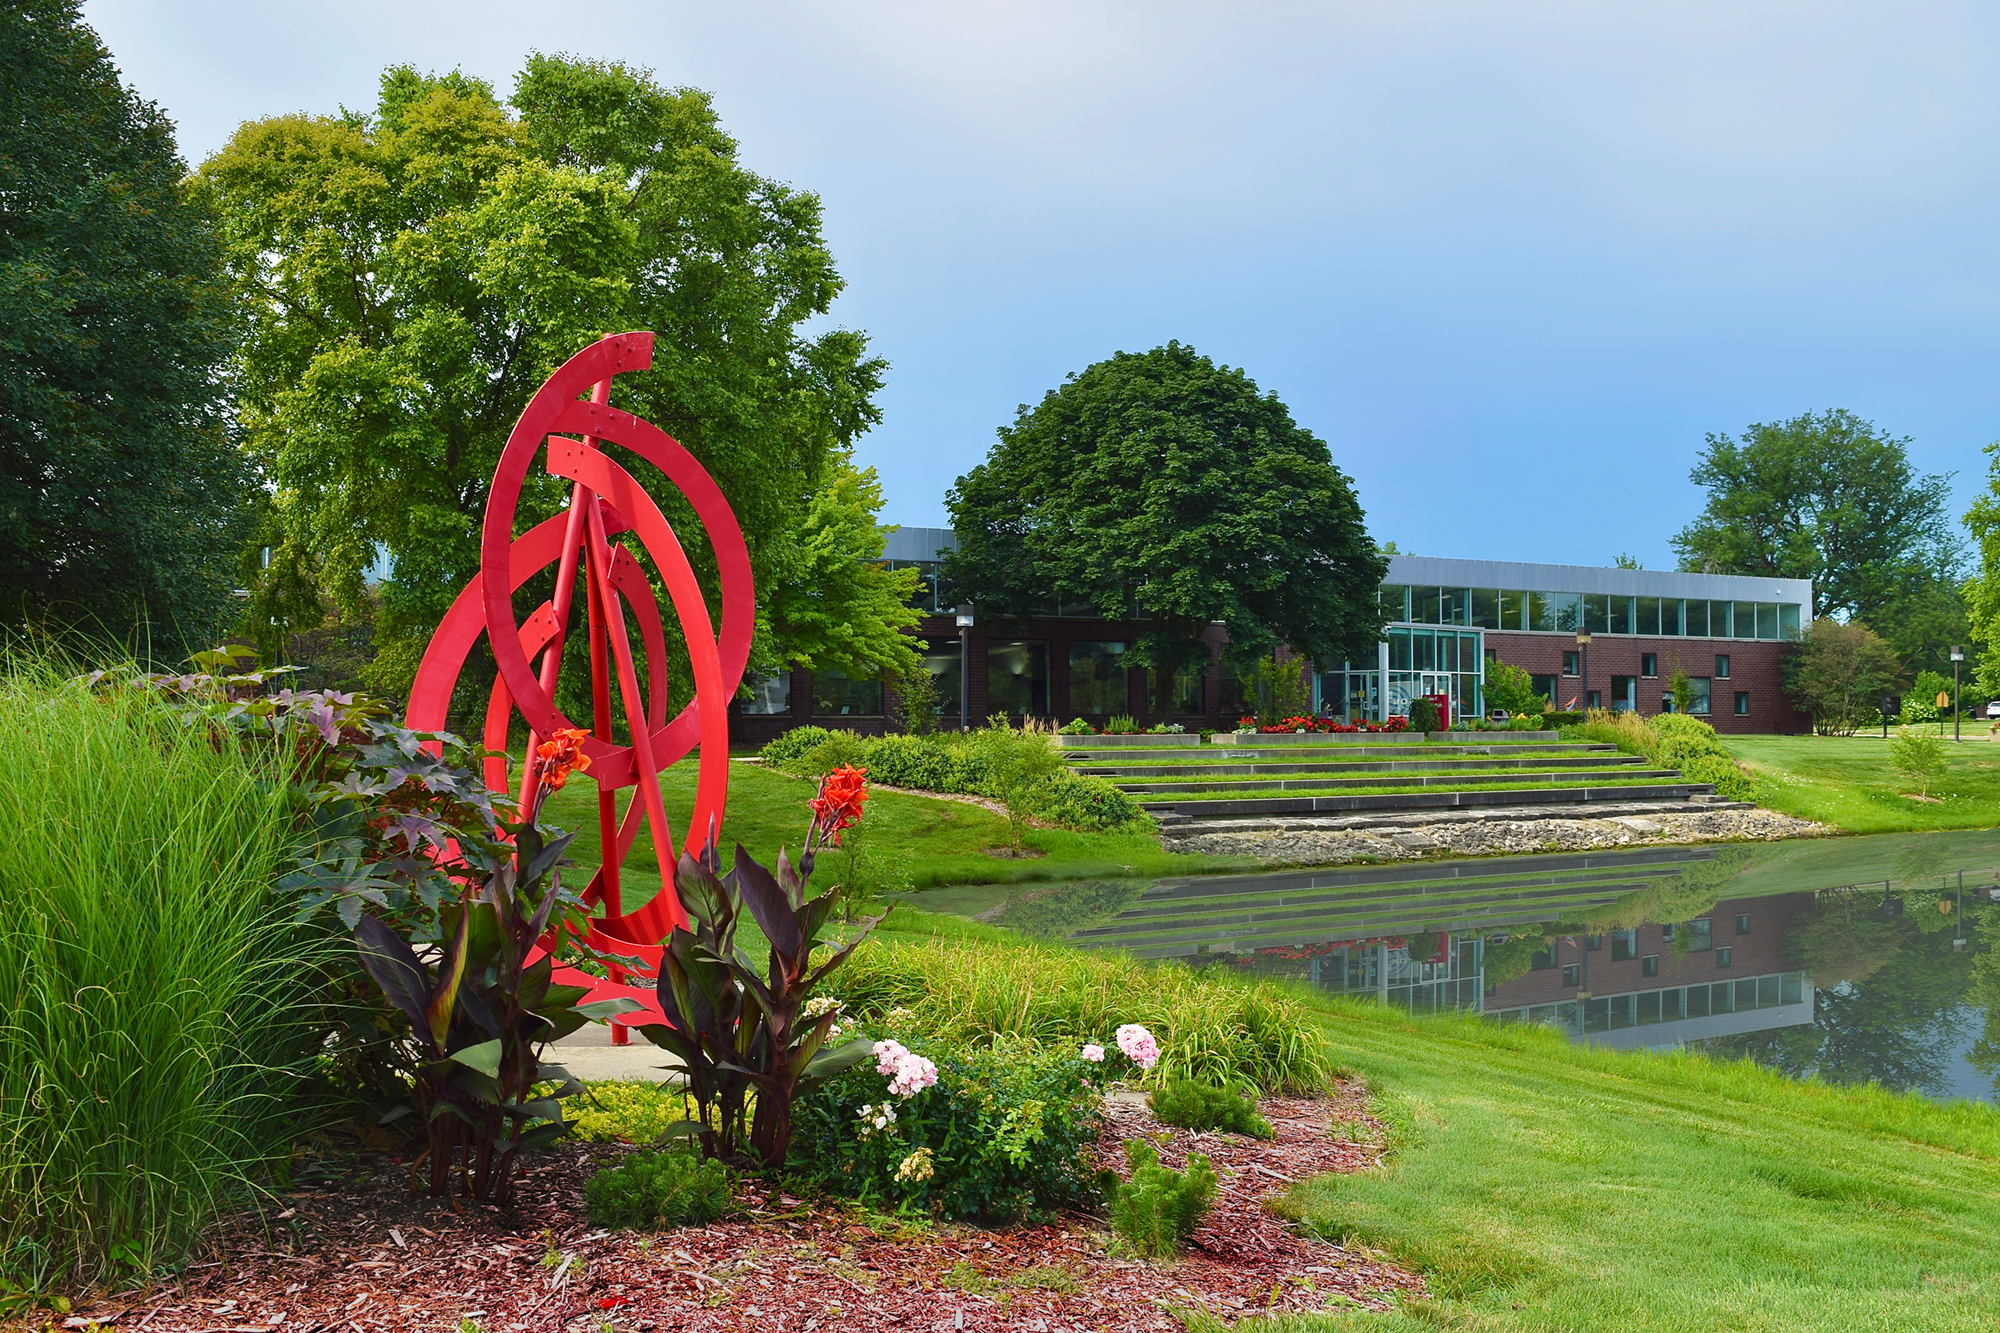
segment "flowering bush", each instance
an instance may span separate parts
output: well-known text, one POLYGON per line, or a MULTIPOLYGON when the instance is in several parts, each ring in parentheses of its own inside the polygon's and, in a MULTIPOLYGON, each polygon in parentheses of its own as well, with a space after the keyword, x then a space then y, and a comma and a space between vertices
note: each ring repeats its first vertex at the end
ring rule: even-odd
POLYGON ((874 1060, 802 1091, 794 1113, 799 1129, 791 1164, 830 1189, 878 1204, 954 1218, 1020 1219, 1061 1209, 1094 1207, 1102 1200, 1102 1185, 1087 1156, 1101 1129, 1103 1065, 1023 1040, 1002 1039, 987 1047, 960 1046, 909 1036, 909 1045, 891 1038, 876 1042, 874 1060))
POLYGON ((1119 1049, 1136 1065, 1142 1070, 1150 1070, 1159 1060, 1159 1050, 1156 1040, 1146 1028, 1137 1024, 1128 1024, 1118 1027, 1115 1037, 1119 1049))

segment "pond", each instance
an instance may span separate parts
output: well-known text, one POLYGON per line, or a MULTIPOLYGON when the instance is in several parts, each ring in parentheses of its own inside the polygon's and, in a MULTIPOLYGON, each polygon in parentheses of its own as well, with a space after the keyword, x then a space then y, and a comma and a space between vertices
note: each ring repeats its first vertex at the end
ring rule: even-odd
POLYGON ((1296 981, 1421 1012, 1452 1011, 1557 1027, 1576 1040, 1618 1048, 1693 1049, 1838 1083, 1872 1082, 1941 1099, 2000 1100, 2000 831, 1870 836, 1751 845, 1667 846, 1233 876, 936 889, 909 900, 1076 945, 1296 981))

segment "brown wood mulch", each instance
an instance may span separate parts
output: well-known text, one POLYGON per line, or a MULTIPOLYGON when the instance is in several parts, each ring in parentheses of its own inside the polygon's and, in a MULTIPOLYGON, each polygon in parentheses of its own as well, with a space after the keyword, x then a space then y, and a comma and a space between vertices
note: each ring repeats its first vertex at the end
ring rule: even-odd
POLYGON ((1354 1139, 1355 1123, 1378 1145, 1382 1128, 1365 1116, 1360 1089, 1348 1087, 1329 1100, 1267 1099, 1260 1106, 1278 1134, 1274 1142, 1164 1128, 1134 1099, 1112 1099, 1098 1157, 1123 1169, 1122 1140, 1151 1134, 1168 1166, 1183 1166, 1189 1151, 1207 1154, 1220 1179, 1218 1197, 1185 1255, 1170 1265, 1111 1257, 1103 1219, 1077 1216, 1053 1224, 992 1229, 955 1225, 905 1226, 837 1202, 808 1202, 746 1182, 738 1191, 741 1216, 708 1226, 647 1235, 594 1230, 586 1218, 580 1187, 591 1169, 627 1150, 619 1146, 570 1144, 539 1158, 518 1183, 520 1206, 508 1211, 412 1196, 408 1166, 379 1152, 348 1156, 332 1172, 224 1231, 206 1263, 191 1265, 175 1284, 84 1304, 55 1326, 171 1333, 321 1333, 459 1329, 464 1320, 486 1333, 820 1330, 1174 1330, 1173 1309, 1198 1308, 1226 1321, 1254 1312, 1388 1307, 1397 1294, 1421 1294, 1422 1279, 1381 1259, 1303 1236, 1264 1206, 1297 1179, 1375 1165, 1380 1149, 1354 1139))

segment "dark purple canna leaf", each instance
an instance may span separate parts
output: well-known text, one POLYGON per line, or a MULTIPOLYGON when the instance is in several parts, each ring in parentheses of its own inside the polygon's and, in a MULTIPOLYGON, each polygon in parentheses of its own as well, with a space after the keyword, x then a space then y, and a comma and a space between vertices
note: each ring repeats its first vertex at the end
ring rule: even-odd
MULTIPOLYGON (((760 929, 775 951, 788 959, 797 957, 805 942, 796 913, 796 903, 771 873, 753 859, 739 842, 736 847, 734 877, 737 889, 760 929)), ((781 849, 779 860, 783 866, 786 860, 781 849)))
MULTIPOLYGON (((430 984, 428 975, 409 944, 376 917, 363 915, 354 932, 363 965, 393 1005, 410 1019, 414 1030, 428 1042, 430 1034, 427 1012, 430 1001, 430 984)), ((432 1043, 433 1054, 441 1052, 442 1044, 432 1043)))

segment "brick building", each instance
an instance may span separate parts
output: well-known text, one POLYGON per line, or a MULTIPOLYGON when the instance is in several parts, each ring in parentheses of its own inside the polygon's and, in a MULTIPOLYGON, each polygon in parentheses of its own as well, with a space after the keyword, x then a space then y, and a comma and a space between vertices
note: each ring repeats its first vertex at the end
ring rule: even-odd
MULTIPOLYGON (((1313 676, 1313 706, 1319 713, 1349 721, 1403 715, 1417 695, 1447 694, 1461 713, 1486 711, 1480 681, 1489 656, 1522 667, 1557 707, 1606 706, 1650 715, 1672 709, 1669 680, 1677 666, 1690 676, 1695 712, 1723 732, 1799 732, 1810 725, 1782 696, 1781 657, 1811 618, 1811 582, 1688 573, 1395 556, 1380 594, 1388 628, 1372 662, 1335 664, 1313 676)), ((1116 714, 1158 717, 1161 700, 1187 729, 1227 730, 1243 712, 1241 692, 1222 660, 1226 626, 1209 628, 1209 665, 1163 682, 1154 672, 1120 666, 1118 659, 1143 623, 1101 620, 1088 605, 1051 606, 1042 614, 1014 619, 981 615, 938 581, 938 557, 956 544, 948 529, 904 528, 890 534, 885 554, 891 565, 921 570, 919 634, 949 722, 958 723, 962 698, 974 723, 996 712, 1063 720, 1080 716, 1098 726, 1116 714)), ((738 743, 757 744, 792 726, 813 723, 879 733, 896 703, 882 681, 796 671, 754 684, 755 698, 737 703, 731 731, 738 743)))

